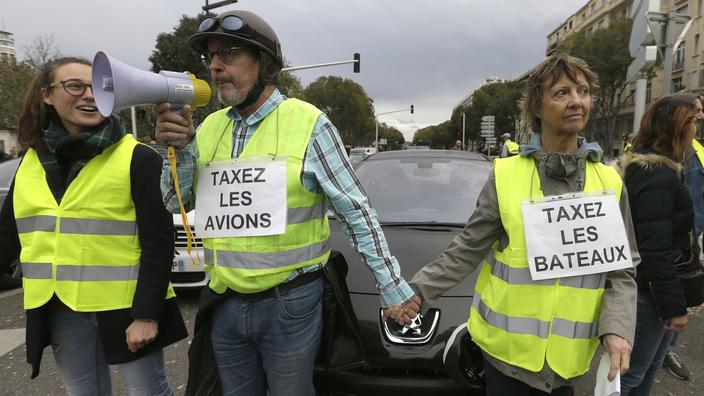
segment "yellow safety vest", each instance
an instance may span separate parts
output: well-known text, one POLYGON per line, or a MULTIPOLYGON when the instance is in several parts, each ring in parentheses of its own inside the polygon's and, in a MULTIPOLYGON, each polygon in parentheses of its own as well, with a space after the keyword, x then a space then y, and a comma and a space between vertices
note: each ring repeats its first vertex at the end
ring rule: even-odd
MULTIPOLYGON (((330 252, 328 241, 330 232, 325 207, 325 198, 323 194, 310 192, 302 184, 301 173, 305 155, 313 130, 321 111, 308 103, 295 99, 287 99, 264 119, 246 145, 239 158, 270 156, 274 154, 287 160, 287 223, 284 234, 267 236, 216 238, 203 238, 205 267, 210 273, 210 289, 222 294, 227 288, 243 293, 253 293, 265 290, 280 284, 297 269, 327 262, 330 252)), ((197 165, 199 169, 207 165, 209 161, 227 160, 232 158, 232 121, 227 117, 228 107, 212 114, 205 120, 196 137, 199 154, 197 165)))
POLYGON ((507 152, 509 156, 511 156, 519 154, 519 145, 511 140, 509 138, 505 143, 507 146, 507 152))
MULTIPOLYGON (((515 157, 495 160, 495 178, 501 221, 508 235, 509 245, 502 251, 498 251, 498 241, 483 263, 476 285, 468 326, 472 338, 483 351, 504 362, 534 372, 540 371, 546 361, 552 370, 566 380, 586 373, 599 343, 597 336, 601 301, 606 277, 606 273, 547 280, 533 281, 528 266, 521 208, 521 201, 530 197, 543 197, 533 158, 515 157), (531 194, 531 177, 533 189, 531 194)), ((605 188, 616 191, 617 197, 621 196, 622 181, 615 169, 596 162, 587 162, 584 191, 597 191, 605 188)))
MULTIPOLYGON (((89 161, 68 187, 60 203, 57 203, 46 181, 46 174, 35 150, 29 149, 16 173, 13 198, 14 210, 21 246, 20 262, 22 266, 25 310, 43 306, 54 294, 72 310, 80 312, 97 312, 131 307, 139 272, 141 249, 138 237, 135 210, 131 195, 130 168, 133 151, 137 143, 131 135, 127 135, 89 161)), ((165 298, 176 296, 170 284, 165 298)))
POLYGON ((704 146, 703 146, 695 139, 693 139, 692 143, 692 147, 693 147, 702 167, 704 167, 704 146))

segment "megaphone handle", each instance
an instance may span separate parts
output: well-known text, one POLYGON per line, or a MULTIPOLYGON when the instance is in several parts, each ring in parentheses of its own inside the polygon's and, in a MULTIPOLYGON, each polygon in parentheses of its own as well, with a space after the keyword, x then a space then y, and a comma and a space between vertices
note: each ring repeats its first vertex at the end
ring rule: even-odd
MULTIPOLYGON (((181 113, 183 106, 179 104, 171 104, 171 111, 173 112, 177 112, 181 113)), ((177 146, 181 144, 181 142, 179 141, 173 140, 175 141, 171 141, 167 142, 168 145, 173 146, 177 146)))

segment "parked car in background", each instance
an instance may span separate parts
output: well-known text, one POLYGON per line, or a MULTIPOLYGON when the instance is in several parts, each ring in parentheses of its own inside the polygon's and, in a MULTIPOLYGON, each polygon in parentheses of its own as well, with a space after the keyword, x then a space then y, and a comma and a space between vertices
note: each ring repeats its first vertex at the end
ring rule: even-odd
MULTIPOLYGON (((449 291, 412 327, 400 326, 390 321, 383 321, 375 279, 358 255, 349 245, 338 221, 331 217, 331 248, 343 255, 348 268, 346 281, 352 306, 359 325, 358 330, 366 357, 363 367, 331 372, 316 366, 316 385, 322 394, 365 395, 409 394, 416 395, 468 395, 472 388, 481 391, 481 382, 457 365, 457 359, 449 365, 448 355, 458 356, 458 349, 471 345, 468 337, 461 343, 454 337, 466 328, 476 275, 470 277, 449 291)), ((483 154, 461 151, 431 150, 406 150, 375 153, 359 163, 356 173, 376 212, 392 253, 399 261, 403 276, 408 280, 422 267, 435 259, 464 227, 475 207, 477 198, 490 172, 491 162, 483 154)))
MULTIPOLYGON (((16 158, 0 163, 0 207, 2 207, 12 181, 21 161, 21 158, 16 158)), ((5 274, 0 274, 0 289, 15 288, 21 286, 21 268, 18 261, 15 261, 11 266, 9 272, 5 274)))
POLYGON ((349 155, 350 161, 353 166, 357 164, 362 160, 371 155, 377 152, 377 149, 372 147, 356 147, 351 149, 349 155))

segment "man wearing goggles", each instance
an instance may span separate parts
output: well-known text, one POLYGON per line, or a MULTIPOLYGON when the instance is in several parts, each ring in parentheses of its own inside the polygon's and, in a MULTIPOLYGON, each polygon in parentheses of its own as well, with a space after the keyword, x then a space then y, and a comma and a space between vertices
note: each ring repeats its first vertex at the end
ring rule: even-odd
MULTIPOLYGON (((201 21, 199 32, 188 38, 189 45, 202 55, 209 68, 220 102, 229 107, 211 114, 195 132, 188 105, 180 113, 172 112, 168 102, 157 105, 158 120, 156 130, 157 141, 177 146, 179 185, 186 211, 198 208, 201 213, 212 208, 200 206, 211 191, 201 185, 237 183, 212 176, 214 167, 231 166, 233 176, 243 160, 267 159, 269 163, 280 161, 285 163, 283 196, 286 207, 283 231, 275 234, 258 233, 257 224, 247 225, 248 235, 203 236, 206 268, 212 277, 202 299, 211 299, 212 347, 223 394, 266 395, 314 395, 312 376, 321 333, 323 280, 321 273, 330 253, 327 243, 329 228, 324 208, 326 202, 346 226, 349 241, 372 271, 380 291, 382 307, 403 303, 409 314, 396 319, 401 323, 411 323, 411 314, 419 310, 419 300, 400 274, 398 262, 390 253, 382 230, 354 173, 337 130, 322 112, 306 102, 284 97, 276 87, 277 76, 283 65, 280 43, 273 29, 257 15, 244 11, 231 11, 201 21), (193 180, 199 171, 197 195, 193 180)), ((161 179, 165 206, 175 214, 180 211, 168 165, 166 161, 161 179)), ((271 187, 270 197, 279 194, 274 179, 262 175, 264 189, 271 187)), ((253 198, 237 202, 245 207, 258 200, 253 198)), ((259 162, 260 169, 268 169, 267 162, 259 162)))

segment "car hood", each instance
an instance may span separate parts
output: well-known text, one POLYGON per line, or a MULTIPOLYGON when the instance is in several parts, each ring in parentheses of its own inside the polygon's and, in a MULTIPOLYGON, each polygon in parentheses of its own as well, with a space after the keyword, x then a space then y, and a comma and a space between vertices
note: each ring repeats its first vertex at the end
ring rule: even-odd
MULTIPOLYGON (((397 225, 392 227, 382 227, 391 253, 396 257, 400 265, 402 275, 408 282, 424 266, 436 259, 458 233, 462 231, 463 227, 433 226, 401 226, 397 225)), ((364 264, 359 256, 350 245, 336 220, 330 218, 331 237, 330 235, 331 248, 343 254, 348 264, 349 270, 346 280, 350 293, 378 294, 376 283, 371 271, 364 264)), ((469 277, 443 295, 445 296, 466 297, 473 294, 473 277, 469 277)))

